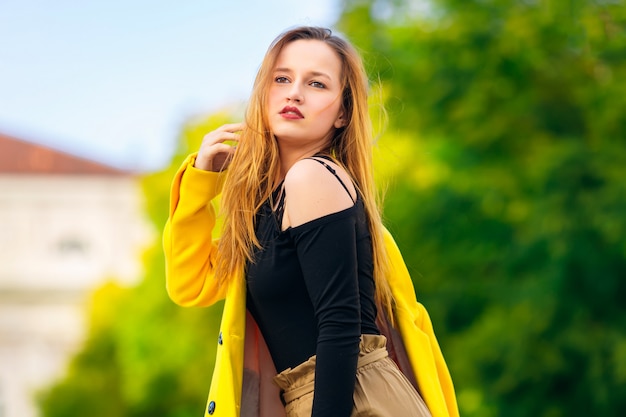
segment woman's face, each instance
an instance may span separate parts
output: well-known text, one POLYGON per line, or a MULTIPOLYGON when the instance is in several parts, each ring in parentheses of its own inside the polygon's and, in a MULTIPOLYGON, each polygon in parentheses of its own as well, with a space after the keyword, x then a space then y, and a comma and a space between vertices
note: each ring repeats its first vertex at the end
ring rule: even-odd
POLYGON ((324 42, 316 40, 296 40, 284 46, 278 56, 272 75, 268 98, 268 110, 270 129, 280 143, 296 145, 325 145, 331 138, 334 130, 345 125, 341 109, 342 99, 342 85, 341 81, 342 65, 337 53, 324 42))

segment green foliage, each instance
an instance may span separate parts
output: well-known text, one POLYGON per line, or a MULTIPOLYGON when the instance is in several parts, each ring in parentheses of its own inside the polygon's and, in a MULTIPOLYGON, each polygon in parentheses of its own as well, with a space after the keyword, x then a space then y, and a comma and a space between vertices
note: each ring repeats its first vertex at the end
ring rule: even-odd
POLYGON ((626 296, 626 220, 626 147, 626 100, 626 8, 617 1, 422 1, 374 1, 345 1, 339 28, 362 49, 370 51, 368 68, 384 85, 390 125, 381 141, 385 165, 394 167, 395 182, 387 192, 385 215, 413 273, 418 296, 430 309, 456 384, 462 416, 528 416, 623 415, 626 410, 626 326, 626 311, 621 300, 626 296))
POLYGON ((117 350, 112 332, 112 311, 101 311, 119 301, 123 291, 112 285, 107 285, 98 291, 93 301, 107 301, 96 305, 103 307, 100 312, 94 309, 91 319, 94 325, 94 329, 85 347, 73 360, 72 366, 66 378, 62 383, 58 383, 39 396, 44 415, 51 417, 63 417, 75 415, 77 410, 83 410, 96 417, 116 415, 127 415, 127 407, 123 399, 119 388, 122 378, 120 370, 117 365, 117 350))

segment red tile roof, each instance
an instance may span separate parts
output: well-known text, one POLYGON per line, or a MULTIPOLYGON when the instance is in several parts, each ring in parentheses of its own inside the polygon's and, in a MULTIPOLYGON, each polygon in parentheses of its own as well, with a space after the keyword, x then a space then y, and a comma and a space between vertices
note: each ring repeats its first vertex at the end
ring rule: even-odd
POLYGON ((54 174, 77 175, 111 175, 115 176, 126 175, 131 175, 131 173, 117 168, 66 153, 0 133, 0 174, 54 174))

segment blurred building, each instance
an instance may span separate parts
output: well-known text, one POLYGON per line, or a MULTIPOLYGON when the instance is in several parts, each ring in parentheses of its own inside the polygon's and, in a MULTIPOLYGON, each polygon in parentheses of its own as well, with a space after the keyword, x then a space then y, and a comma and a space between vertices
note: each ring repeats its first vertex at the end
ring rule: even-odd
POLYGON ((63 375, 70 357, 79 349, 85 335, 84 313, 90 292, 106 280, 113 279, 131 284, 140 276, 140 253, 152 237, 152 231, 142 213, 142 196, 136 175, 95 162, 0 134, 0 417, 35 417, 39 415, 32 396, 35 392, 63 375))

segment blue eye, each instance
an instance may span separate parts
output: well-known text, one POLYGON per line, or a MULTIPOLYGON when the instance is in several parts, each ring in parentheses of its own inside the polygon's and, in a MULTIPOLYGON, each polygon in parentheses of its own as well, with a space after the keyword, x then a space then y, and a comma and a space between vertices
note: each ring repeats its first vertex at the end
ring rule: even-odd
POLYGON ((319 88, 323 89, 327 87, 322 83, 317 81, 312 81, 310 84, 312 87, 319 88))

